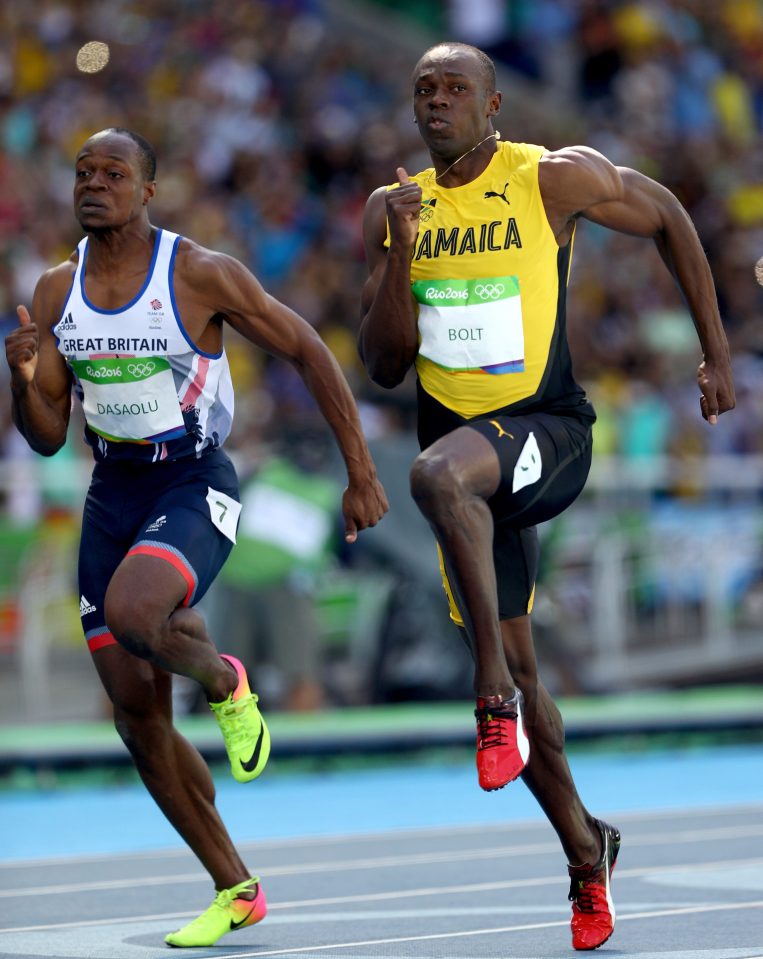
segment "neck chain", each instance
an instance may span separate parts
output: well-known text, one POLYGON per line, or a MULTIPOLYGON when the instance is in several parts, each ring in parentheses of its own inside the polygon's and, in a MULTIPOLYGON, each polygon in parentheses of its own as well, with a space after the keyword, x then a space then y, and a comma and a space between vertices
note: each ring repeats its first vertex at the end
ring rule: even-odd
POLYGON ((442 173, 435 175, 430 174, 427 183, 436 182, 443 177, 457 164, 472 152, 477 149, 489 139, 494 138, 498 141, 501 135, 499 131, 497 131, 487 136, 472 147, 446 168, 442 173))

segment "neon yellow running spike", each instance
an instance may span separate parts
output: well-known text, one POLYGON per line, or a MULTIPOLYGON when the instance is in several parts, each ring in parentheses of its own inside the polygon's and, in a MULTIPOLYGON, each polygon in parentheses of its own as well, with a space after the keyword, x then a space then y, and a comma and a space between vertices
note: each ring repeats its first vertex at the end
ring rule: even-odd
POLYGON ((201 915, 179 930, 166 936, 165 941, 168 945, 176 947, 194 947, 211 946, 227 933, 253 925, 265 918, 267 911, 266 900, 258 877, 253 877, 229 889, 219 891, 213 902, 201 915), (251 888, 257 891, 254 900, 238 898, 238 893, 251 888))
POLYGON ((232 775, 238 782, 247 782, 259 776, 266 764, 270 753, 270 733, 257 707, 258 697, 251 692, 243 664, 233 656, 222 655, 236 670, 239 682, 235 690, 222 702, 209 704, 216 718, 221 730, 230 762, 232 775))

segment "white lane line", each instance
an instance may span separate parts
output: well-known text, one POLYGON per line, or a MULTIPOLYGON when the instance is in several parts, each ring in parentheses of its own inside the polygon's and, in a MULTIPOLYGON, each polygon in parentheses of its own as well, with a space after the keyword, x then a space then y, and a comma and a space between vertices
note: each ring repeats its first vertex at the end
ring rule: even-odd
MULTIPOLYGON (((225 959, 257 959, 272 956, 310 955, 334 950, 407 943, 440 941, 448 939, 467 939, 471 937, 569 927, 569 918, 558 920, 457 930, 449 932, 428 933, 421 935, 385 937, 378 939, 364 939, 307 946, 294 946, 278 949, 249 948, 243 952, 225 952, 225 959)), ((647 910, 618 917, 619 922, 656 919, 712 912, 725 912, 763 908, 763 899, 754 902, 740 903, 695 903, 691 905, 647 910)), ((134 930, 134 920, 121 919, 118 923, 134 930)), ((220 959, 217 953, 195 959, 220 959)), ((707 951, 708 959, 720 954, 718 950, 707 951)), ((743 955, 743 949, 733 949, 734 955, 743 955)), ((162 920, 161 916, 145 917, 154 921, 162 920)), ((763 957, 748 956, 744 959, 763 959, 763 957)), ((94 926, 106 924, 102 921, 90 924, 94 926)), ((76 928, 77 924, 72 922, 67 928, 76 928)), ((42 931, 47 927, 37 927, 36 931, 42 931)), ((87 943, 80 940, 81 947, 87 943)))
MULTIPOLYGON (((470 907, 461 906, 426 909, 383 909, 361 910, 298 912, 292 911, 278 915, 273 914, 276 909, 283 908, 284 904, 270 905, 267 917, 267 926, 327 922, 349 922, 397 919, 414 919, 482 915, 494 915, 559 914, 569 917, 570 909, 569 904, 561 901, 544 905, 505 905, 470 907)), ((112 925, 162 922, 166 923, 183 918, 186 914, 172 913, 125 917, 106 918, 79 922, 75 921, 0 929, 0 933, 7 934, 31 933, 56 930, 61 931, 77 928, 85 929, 112 925)), ((696 906, 697 900, 691 902, 657 903, 618 903, 618 919, 622 910, 641 911, 646 908, 696 906)), ((342 897, 341 904, 347 905, 346 898, 342 897)), ((199 913, 195 912, 187 915, 194 916, 199 913)))
MULTIPOLYGON (((525 856, 537 856, 547 854, 559 855, 558 841, 546 842, 474 848, 394 856, 380 856, 301 863, 284 866, 260 866, 255 871, 265 879, 277 876, 406 867, 525 856)), ((19 885, 17 880, 13 888, 0 889, 0 899, 16 898, 36 894, 60 894, 159 885, 166 883, 209 882, 209 876, 200 870, 187 873, 128 877, 110 880, 98 880, 76 883, 57 883, 33 887, 19 885)), ((750 839, 763 834, 763 824, 755 826, 722 826, 700 830, 675 831, 669 835, 660 832, 624 839, 628 849, 668 844, 728 841, 736 839, 750 839)))
MULTIPOLYGON (((266 957, 323 952, 330 949, 349 948, 451 939, 554 928, 569 925, 569 920, 557 921, 444 933, 368 940, 264 951, 251 951, 236 953, 226 953, 225 959, 262 959, 266 957)), ((754 902, 722 904, 650 911, 618 917, 618 921, 640 920, 700 913, 763 908, 763 899, 754 902)), ((205 957, 196 957, 196 959, 219 959, 219 954, 205 957)))
MULTIPOLYGON (((343 859, 325 862, 313 862, 260 868, 255 871, 264 878, 319 873, 406 867, 421 865, 441 864, 476 859, 537 855, 552 848, 558 855, 559 849, 556 844, 529 844, 522 846, 495 847, 485 850, 462 850, 398 856, 382 856, 353 859, 343 859)), ((17 887, 13 889, 0 890, 0 898, 14 898, 38 894, 67 893, 202 881, 209 882, 208 874, 199 872, 181 874, 125 878, 32 887, 17 887)))
MULTIPOLYGON (((295 909, 310 907, 344 905, 354 903, 376 902, 433 896, 461 895, 495 891, 513 888, 523 888, 553 885, 567 886, 567 879, 557 874, 551 876, 445 886, 432 886, 390 891, 269 903, 269 911, 295 909)), ((0 928, 0 935, 19 932, 117 924, 127 922, 131 923, 192 918, 198 915, 198 910, 138 916, 124 916, 92 920, 17 927, 0 928)), ((728 860, 656 867, 625 869, 617 869, 616 878, 620 879, 641 877, 690 869, 696 871, 703 870, 734 869, 740 866, 763 865, 763 859, 728 860)))
MULTIPOLYGON (((549 833, 550 827, 542 816, 537 819, 528 819, 498 823, 490 822, 434 827, 404 827, 376 832, 342 833, 257 840, 239 843, 241 851, 259 852, 269 849, 286 849, 294 847, 322 846, 349 842, 353 844, 364 842, 423 839, 440 836, 452 837, 462 835, 508 833, 522 833, 529 829, 537 829, 549 833)), ((0 861, 0 871, 61 865, 67 868, 81 863, 138 861, 148 859, 192 858, 188 849, 182 846, 123 853, 97 853, 39 858, 17 858, 0 861)), ((702 807, 698 809, 669 809, 638 813, 630 811, 601 813, 603 819, 622 824, 679 819, 710 818, 716 820, 721 816, 728 818, 738 815, 754 815, 763 811, 762 804, 743 804, 734 806, 724 805, 702 807)), ((665 842, 672 839, 672 834, 667 831, 660 834, 665 842)), ((750 828, 759 827, 757 821, 750 828)), ((745 826, 735 827, 744 830, 745 826)))

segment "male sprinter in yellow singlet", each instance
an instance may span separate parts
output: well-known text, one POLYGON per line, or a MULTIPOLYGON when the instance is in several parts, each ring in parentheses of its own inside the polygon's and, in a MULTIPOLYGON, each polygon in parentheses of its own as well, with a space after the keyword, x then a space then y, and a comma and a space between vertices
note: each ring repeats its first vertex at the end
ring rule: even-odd
POLYGON ((615 167, 595 150, 578 146, 550 152, 539 146, 501 142, 492 122, 501 107, 492 61, 480 50, 463 44, 443 42, 424 54, 414 72, 414 115, 434 166, 413 177, 398 168, 399 183, 373 192, 367 205, 363 229, 370 275, 364 290, 359 350, 371 379, 389 389, 400 383, 413 364, 417 374, 420 453, 411 472, 412 494, 438 540, 453 619, 466 628, 475 663, 478 777, 482 789, 497 790, 521 775, 556 829, 570 864, 573 944, 576 949, 595 949, 613 933, 615 915, 609 884, 621 838, 615 828, 592 817, 579 799, 564 755, 562 718, 537 676, 530 624, 538 549, 535 525, 559 514, 580 494, 589 469, 594 411, 573 377, 565 332, 565 298, 576 222, 581 216, 612 229, 654 240, 686 299, 704 352, 698 375, 702 416, 711 423, 735 405, 729 357, 708 264, 688 215, 669 191, 633 170, 615 167))
POLYGON ((72 388, 80 398, 86 420, 85 436, 96 461, 84 509, 79 562, 80 613, 87 642, 102 683, 113 704, 116 725, 152 797, 213 878, 217 893, 211 906, 190 924, 165 937, 171 946, 210 946, 225 933, 259 922, 266 914, 264 893, 239 856, 216 809, 213 781, 200 755, 172 726, 171 674, 198 680, 219 722, 235 779, 244 782, 259 776, 269 756, 270 739, 240 661, 218 654, 194 605, 209 587, 235 542, 240 503, 235 470, 221 447, 231 428, 234 396, 222 337, 225 322, 259 347, 296 366, 335 436, 346 463, 349 482, 342 501, 347 542, 355 542, 358 530, 377 524, 388 507, 364 439, 352 394, 333 356, 307 322, 265 292, 253 275, 238 261, 151 225, 147 209, 156 189, 154 150, 140 135, 111 128, 91 136, 76 156, 74 189, 75 214, 86 235, 71 258, 45 273, 36 287, 31 313, 19 306, 20 326, 6 337, 14 421, 34 451, 52 456, 64 443, 69 425, 72 388))

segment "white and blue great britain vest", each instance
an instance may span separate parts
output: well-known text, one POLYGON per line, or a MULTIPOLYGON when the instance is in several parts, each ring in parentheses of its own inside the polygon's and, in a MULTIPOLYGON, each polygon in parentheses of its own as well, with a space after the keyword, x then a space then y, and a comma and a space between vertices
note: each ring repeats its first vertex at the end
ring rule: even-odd
POLYGON ((83 237, 78 246, 78 264, 61 320, 53 328, 60 349, 74 375, 74 389, 82 402, 86 423, 85 438, 98 461, 121 458, 155 461, 195 456, 222 445, 230 432, 234 405, 232 384, 225 350, 212 354, 201 351, 189 338, 178 312, 172 280, 176 253, 181 237, 160 229, 156 235, 153 257, 143 287, 130 303, 117 310, 99 309, 88 300, 84 284, 89 239, 83 237))

